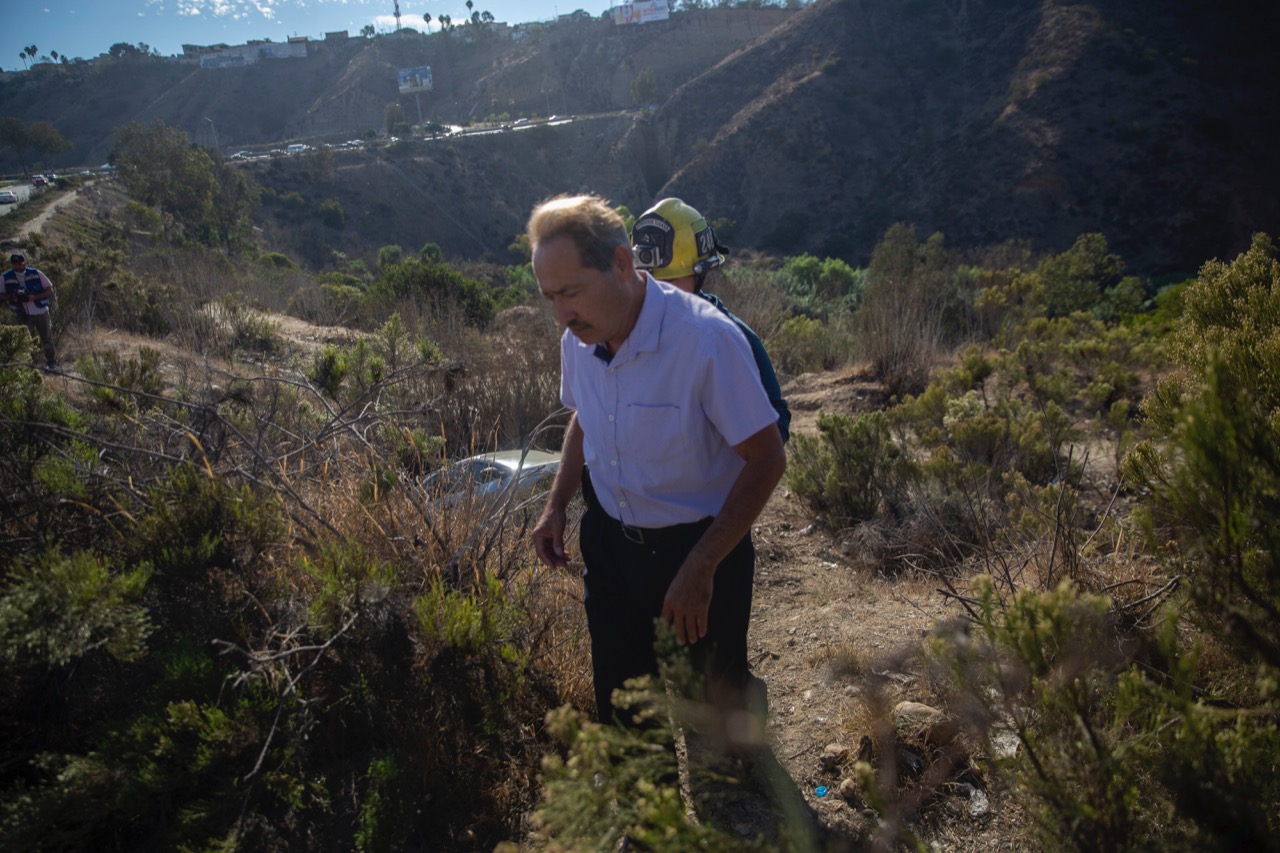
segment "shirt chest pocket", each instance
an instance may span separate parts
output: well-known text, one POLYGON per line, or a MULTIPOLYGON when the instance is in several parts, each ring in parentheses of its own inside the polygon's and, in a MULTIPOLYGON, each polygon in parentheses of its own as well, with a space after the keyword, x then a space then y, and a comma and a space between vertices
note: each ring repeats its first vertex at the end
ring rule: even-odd
POLYGON ((652 404, 630 404, 623 407, 619 429, 620 455, 641 462, 663 462, 686 456, 686 441, 680 407, 674 405, 652 404))

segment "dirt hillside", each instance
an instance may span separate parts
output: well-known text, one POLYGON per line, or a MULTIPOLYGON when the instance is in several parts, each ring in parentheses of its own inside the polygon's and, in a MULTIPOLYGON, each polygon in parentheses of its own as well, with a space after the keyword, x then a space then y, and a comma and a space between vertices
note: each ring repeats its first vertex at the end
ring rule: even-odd
MULTIPOLYGON (((551 192, 595 191, 638 212, 665 195, 679 195, 709 215, 728 244, 790 256, 805 252, 864 265, 883 232, 899 221, 944 235, 948 246, 977 253, 1015 239, 1039 251, 1064 251, 1082 233, 1101 232, 1138 274, 1191 274, 1208 258, 1234 257, 1258 231, 1280 232, 1280 157, 1274 144, 1280 120, 1280 57, 1271 44, 1280 6, 1243 0, 1095 0, 1086 4, 1057 0, 821 0, 795 8, 678 10, 669 21, 626 28, 586 15, 539 27, 519 39, 469 27, 423 35, 406 31, 316 48, 309 57, 214 71, 148 57, 103 58, 0 75, 0 115, 53 122, 76 146, 40 169, 100 164, 108 156, 113 128, 129 120, 162 121, 186 131, 196 145, 233 150, 303 141, 317 145, 386 132, 389 106, 411 125, 554 114, 593 118, 559 133, 518 132, 502 143, 487 137, 415 139, 392 157, 374 155, 300 189, 265 175, 267 186, 304 196, 288 215, 316 226, 318 204, 336 199, 349 213, 341 227, 317 232, 300 252, 310 260, 318 243, 371 260, 390 234, 408 250, 435 241, 449 258, 501 261, 533 204, 551 192), (395 70, 430 65, 436 87, 429 95, 397 97, 395 70)), ((0 151, 0 168, 20 169, 16 156, 0 151)))

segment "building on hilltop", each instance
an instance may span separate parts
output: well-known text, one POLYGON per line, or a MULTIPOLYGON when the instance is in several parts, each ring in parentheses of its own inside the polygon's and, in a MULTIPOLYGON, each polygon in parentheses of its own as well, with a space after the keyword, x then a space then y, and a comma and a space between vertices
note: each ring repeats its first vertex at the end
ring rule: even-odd
MULTIPOLYGON (((247 44, 228 47, 224 45, 212 47, 208 52, 199 53, 199 63, 201 68, 215 68, 242 67, 255 64, 260 60, 269 59, 306 58, 309 40, 305 37, 289 38, 287 43, 276 43, 265 40, 250 40, 247 44)), ((184 45, 184 56, 189 46, 184 45)))

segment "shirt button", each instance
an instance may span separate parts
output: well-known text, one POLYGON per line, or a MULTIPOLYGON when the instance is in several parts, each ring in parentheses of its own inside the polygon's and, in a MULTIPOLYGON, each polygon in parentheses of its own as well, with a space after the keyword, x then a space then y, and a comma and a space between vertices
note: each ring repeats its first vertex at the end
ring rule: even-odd
POLYGON ((620 507, 624 508, 627 506, 627 502, 623 501, 621 501, 619 505, 620 507))
POLYGON ((614 414, 613 416, 612 414, 608 416, 608 421, 612 423, 615 419, 614 414))
POLYGON ((611 461, 611 466, 616 467, 617 465, 617 460, 615 459, 611 461))

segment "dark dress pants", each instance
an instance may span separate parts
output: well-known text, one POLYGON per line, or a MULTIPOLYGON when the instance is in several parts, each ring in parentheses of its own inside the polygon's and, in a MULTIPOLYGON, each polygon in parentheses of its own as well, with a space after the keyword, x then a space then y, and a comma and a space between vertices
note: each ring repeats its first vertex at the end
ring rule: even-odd
MULTIPOLYGON (((594 685, 599 720, 610 721, 614 716, 612 693, 628 679, 659 672, 655 649, 655 620, 660 617, 666 592, 685 558, 710 522, 683 526, 678 533, 665 533, 656 545, 633 542, 618 523, 607 515, 590 499, 581 525, 580 546, 584 561, 585 607, 590 631, 594 685)), ((747 635, 751 609, 755 551, 749 533, 718 566, 714 576, 707 635, 689 648, 695 674, 705 677, 710 687, 742 693, 748 682, 747 635)))

